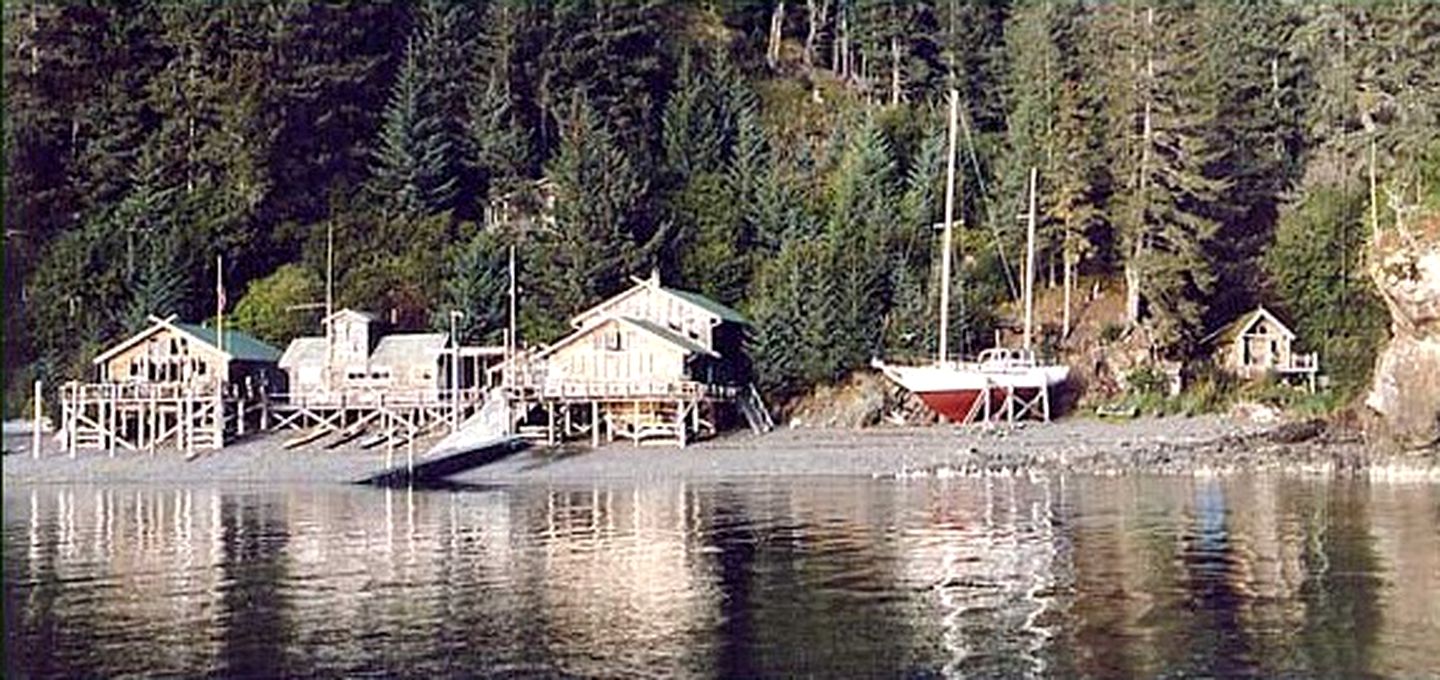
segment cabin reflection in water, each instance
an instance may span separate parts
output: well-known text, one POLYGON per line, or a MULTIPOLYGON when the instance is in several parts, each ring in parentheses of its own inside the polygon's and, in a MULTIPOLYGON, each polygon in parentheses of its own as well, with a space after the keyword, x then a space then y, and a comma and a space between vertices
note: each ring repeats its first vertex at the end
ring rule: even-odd
POLYGON ((912 483, 781 481, 704 485, 659 483, 603 487, 452 492, 322 488, 245 490, 53 487, 6 490, 4 542, 7 675, 217 674, 261 676, 507 670, 546 675, 896 675, 953 672, 1002 675, 1313 674, 1414 676, 1435 670, 1436 592, 1440 592, 1440 538, 1432 525, 1440 495, 1431 487, 1351 484, 1259 477, 1227 480, 1081 479, 961 481, 912 483))

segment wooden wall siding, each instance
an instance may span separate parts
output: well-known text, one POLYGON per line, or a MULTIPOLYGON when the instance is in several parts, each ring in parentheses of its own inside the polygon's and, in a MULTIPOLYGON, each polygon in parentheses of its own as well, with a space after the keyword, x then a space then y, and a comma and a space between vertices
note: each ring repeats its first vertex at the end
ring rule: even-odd
MULTIPOLYGON (((643 319, 668 328, 683 336, 687 337, 708 349, 714 349, 713 328, 721 320, 712 314, 692 304, 683 301, 674 296, 644 285, 636 293, 619 298, 614 304, 604 308, 607 315, 643 319)), ((596 323, 593 316, 587 323, 596 323)))
POLYGON ((101 380, 117 382, 171 383, 188 381, 205 385, 209 385, 230 380, 228 363, 223 356, 210 347, 174 330, 165 327, 148 338, 117 354, 102 364, 101 380))
POLYGON ((1230 368, 1236 372, 1248 376, 1263 373, 1272 369, 1289 367, 1293 364, 1292 341, 1281 330, 1262 320, 1249 331, 1244 333, 1237 338, 1228 354, 1230 358, 1230 368))
POLYGON ((610 382, 645 381, 672 381, 686 379, 686 351, 649 334, 625 327, 611 319, 591 329, 587 336, 559 349, 547 359, 547 381, 610 382), (618 333, 619 349, 615 348, 618 333))
POLYGON ((364 373, 368 372, 367 361, 371 351, 370 323, 359 316, 341 314, 335 317, 333 322, 335 365, 345 367, 346 373, 355 372, 364 373))

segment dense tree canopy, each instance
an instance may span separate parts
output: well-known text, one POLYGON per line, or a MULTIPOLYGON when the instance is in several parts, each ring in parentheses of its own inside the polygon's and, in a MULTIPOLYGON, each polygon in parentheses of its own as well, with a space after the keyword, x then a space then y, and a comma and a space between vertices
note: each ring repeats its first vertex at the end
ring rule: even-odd
POLYGON ((1016 289, 1028 171, 1038 167, 1041 280, 1103 277, 1130 292, 1130 322, 1149 326, 1171 356, 1197 356, 1197 339, 1260 300, 1294 313, 1306 342, 1355 368, 1384 323, 1357 262, 1371 214, 1366 169, 1374 149, 1380 227, 1404 221, 1416 203, 1435 200, 1440 114, 1440 8, 1431 3, 1156 2, 861 0, 803 3, 609 0, 468 3, 289 0, 213 4, 137 1, 4 4, 5 379, 8 393, 20 375, 80 376, 87 353, 156 314, 213 315, 217 255, 242 325, 281 343, 312 319, 284 311, 314 295, 325 274, 325 234, 332 229, 338 299, 420 328, 463 310, 465 337, 492 342, 502 324, 509 246, 520 260, 521 341, 545 342, 564 330, 564 318, 651 270, 751 313, 755 377, 769 390, 786 391, 838 377, 878 354, 931 354, 936 344, 936 224, 942 217, 945 92, 961 96, 959 242, 952 347, 980 350, 1016 289))

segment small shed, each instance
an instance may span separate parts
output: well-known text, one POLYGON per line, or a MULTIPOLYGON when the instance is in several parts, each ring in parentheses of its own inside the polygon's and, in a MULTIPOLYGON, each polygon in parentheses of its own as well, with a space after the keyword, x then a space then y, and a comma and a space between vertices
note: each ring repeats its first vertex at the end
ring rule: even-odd
POLYGON ((268 344, 241 331, 226 330, 221 337, 214 328, 175 321, 173 317, 163 319, 152 316, 150 326, 114 345, 94 358, 101 382, 114 383, 186 384, 202 386, 230 385, 257 394, 281 379, 276 363, 281 353, 268 344))
POLYGON ((610 317, 588 325, 542 351, 536 358, 544 361, 546 383, 559 384, 569 383, 646 382, 666 383, 684 380, 706 380, 709 363, 721 356, 693 339, 648 320, 626 317, 610 317))
POLYGON ((288 393, 293 396, 302 396, 307 397, 326 392, 329 387, 327 383, 327 340, 322 337, 303 337, 292 340, 278 362, 278 367, 286 373, 288 380, 288 393))
POLYGON ((440 391, 447 383, 445 354, 449 346, 448 335, 441 333, 411 333, 407 334, 392 334, 384 336, 369 359, 370 377, 375 385, 399 391, 440 391))
POLYGON ((1274 314, 1264 307, 1260 306, 1241 316, 1204 339, 1214 344, 1216 362, 1220 367, 1246 379, 1255 379, 1268 374, 1293 375, 1308 375, 1312 381, 1318 369, 1318 356, 1313 353, 1306 354, 1294 351, 1295 333, 1274 314))

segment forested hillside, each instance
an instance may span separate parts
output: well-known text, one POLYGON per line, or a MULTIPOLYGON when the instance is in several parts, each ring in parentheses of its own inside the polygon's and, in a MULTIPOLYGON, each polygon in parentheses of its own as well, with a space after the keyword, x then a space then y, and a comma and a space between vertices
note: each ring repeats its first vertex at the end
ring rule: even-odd
POLYGON ((866 0, 663 2, 625 1, 489 2, 4 2, 5 381, 8 395, 36 374, 50 381, 84 374, 95 348, 143 324, 146 314, 213 317, 219 260, 230 302, 227 319, 277 343, 315 328, 331 231, 338 302, 374 311, 409 329, 442 323, 458 307, 467 341, 495 341, 505 322, 507 248, 518 248, 522 342, 553 339, 569 315, 650 271, 744 310, 755 322, 750 347, 759 383, 780 394, 836 378, 872 357, 933 352, 937 295, 935 224, 942 219, 946 91, 960 92, 961 235, 952 347, 978 351, 1018 286, 1026 176, 1039 168, 1040 281, 1053 286, 1079 275, 1126 291, 1128 321, 1148 329, 1169 356, 1193 356, 1200 338, 1257 301, 1281 310, 1339 378, 1362 380, 1387 322, 1360 265, 1373 220, 1387 230, 1440 199, 1440 8, 1429 2, 993 2, 866 0))

